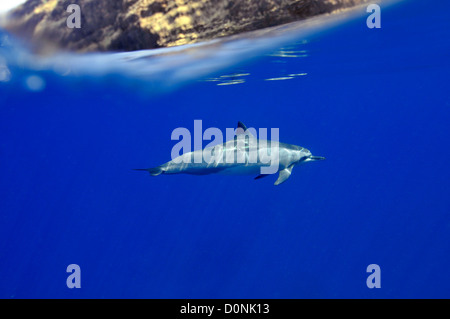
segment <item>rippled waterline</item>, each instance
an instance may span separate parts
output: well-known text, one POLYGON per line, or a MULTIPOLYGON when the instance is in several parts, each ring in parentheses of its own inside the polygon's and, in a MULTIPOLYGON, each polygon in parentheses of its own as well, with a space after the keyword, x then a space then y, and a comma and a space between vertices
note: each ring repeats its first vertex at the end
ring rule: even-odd
MULTIPOLYGON (((39 91, 45 87, 45 81, 38 73, 42 71, 49 71, 61 77, 98 76, 113 74, 119 74, 134 78, 158 82, 157 86, 164 87, 172 86, 183 82, 208 76, 226 68, 254 58, 256 56, 269 56, 275 59, 302 58, 309 56, 306 50, 291 47, 292 43, 303 44, 307 43, 306 38, 322 30, 328 29, 365 13, 365 6, 360 6, 338 14, 321 16, 280 26, 200 43, 168 48, 119 53, 92 53, 84 54, 60 53, 49 56, 38 56, 33 54, 18 43, 11 36, 4 34, 1 39, 0 54, 0 82, 9 82, 13 75, 11 70, 15 67, 36 72, 24 81, 30 90, 39 91), (291 43, 290 47, 284 47, 285 43, 291 43)), ((243 84, 249 79, 249 75, 244 72, 242 74, 222 75, 204 79, 220 86, 243 84)), ((307 75, 301 71, 298 75, 287 74, 283 76, 275 76, 265 79, 269 81, 293 79, 301 75, 307 75)))

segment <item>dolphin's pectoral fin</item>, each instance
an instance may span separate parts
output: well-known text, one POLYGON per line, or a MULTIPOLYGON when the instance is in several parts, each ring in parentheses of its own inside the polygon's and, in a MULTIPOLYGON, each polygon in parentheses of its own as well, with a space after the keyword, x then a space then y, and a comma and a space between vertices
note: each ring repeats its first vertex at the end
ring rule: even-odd
POLYGON ((270 175, 272 174, 261 174, 257 176, 253 179, 257 180, 270 175))
POLYGON ((290 176, 294 165, 292 165, 280 171, 279 172, 279 176, 274 185, 279 185, 287 180, 290 176))

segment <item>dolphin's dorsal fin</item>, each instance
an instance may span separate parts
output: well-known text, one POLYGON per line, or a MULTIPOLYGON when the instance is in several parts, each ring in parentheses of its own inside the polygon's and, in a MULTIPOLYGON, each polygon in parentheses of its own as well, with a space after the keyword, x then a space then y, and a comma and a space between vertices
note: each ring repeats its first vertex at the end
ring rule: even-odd
POLYGON ((256 130, 251 128, 250 130, 249 130, 246 125, 239 121, 236 130, 235 140, 238 135, 246 134, 245 135, 249 136, 250 139, 255 139, 256 141, 256 137, 252 132, 252 130, 255 134, 256 130))
POLYGON ((243 131, 243 132, 247 131, 247 128, 245 124, 244 124, 240 121, 238 121, 238 123, 237 128, 241 128, 243 131))
POLYGON ((290 165, 290 166, 284 169, 279 172, 279 176, 274 185, 279 185, 284 182, 290 177, 292 170, 294 166, 295 165, 290 165))

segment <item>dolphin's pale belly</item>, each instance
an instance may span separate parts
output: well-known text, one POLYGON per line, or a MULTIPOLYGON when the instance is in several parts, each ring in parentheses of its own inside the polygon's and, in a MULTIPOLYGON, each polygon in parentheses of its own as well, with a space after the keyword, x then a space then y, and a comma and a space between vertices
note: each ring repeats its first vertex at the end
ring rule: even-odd
MULTIPOLYGON (((180 174, 180 173, 196 175, 218 174, 227 175, 249 175, 260 174, 261 169, 262 165, 258 163, 236 163, 232 164, 228 163, 217 163, 213 162, 211 163, 183 163, 177 164, 172 161, 164 165, 163 168, 164 174, 180 174)), ((267 164, 263 165, 267 167, 267 164)))
POLYGON ((241 165, 234 165, 230 167, 225 167, 221 170, 217 172, 217 174, 228 175, 257 175, 261 173, 261 167, 263 166, 256 164, 243 164, 241 165))

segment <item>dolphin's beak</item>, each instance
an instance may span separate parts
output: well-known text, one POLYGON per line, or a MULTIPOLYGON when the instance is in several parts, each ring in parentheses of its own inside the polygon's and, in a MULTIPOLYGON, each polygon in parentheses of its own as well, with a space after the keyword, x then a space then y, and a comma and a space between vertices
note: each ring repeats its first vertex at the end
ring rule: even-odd
POLYGON ((317 156, 309 155, 311 156, 306 156, 302 158, 299 162, 300 163, 315 161, 324 160, 325 158, 326 157, 317 156))
POLYGON ((325 160, 325 157, 317 156, 311 156, 307 159, 310 161, 314 161, 325 160))

